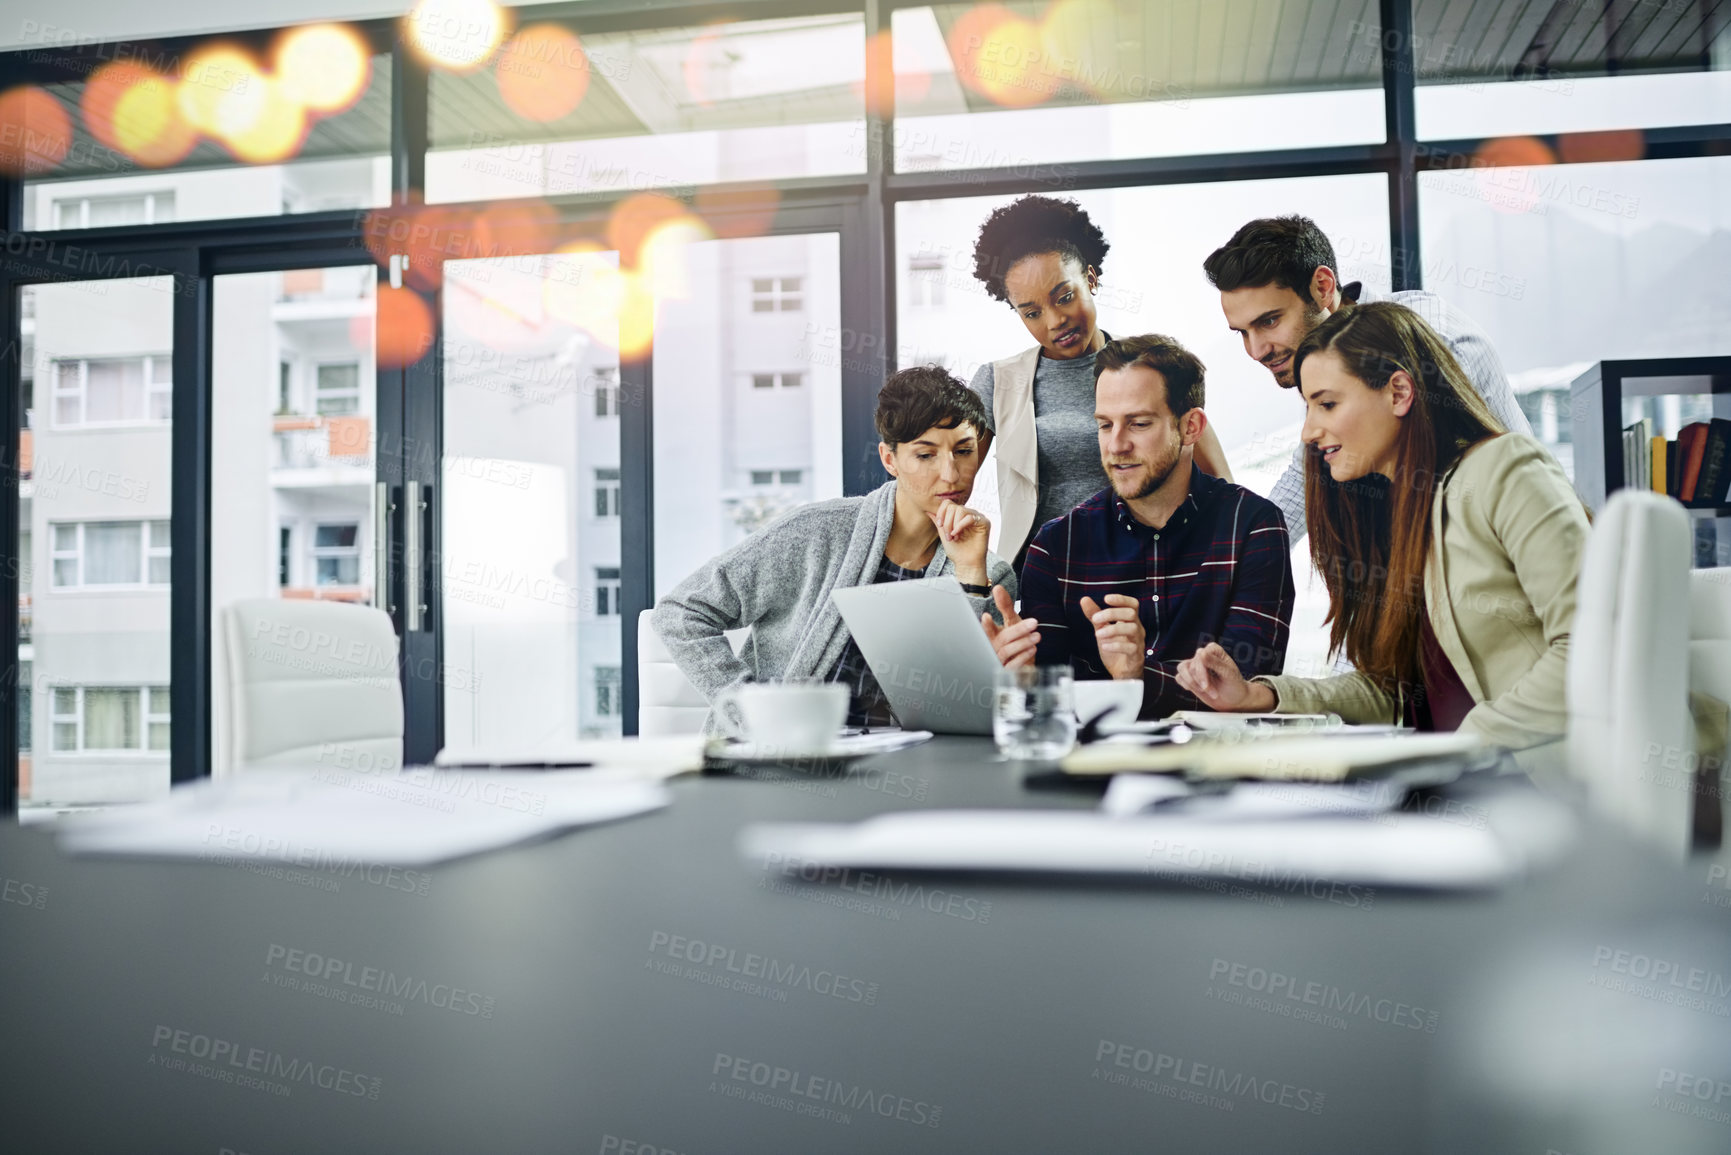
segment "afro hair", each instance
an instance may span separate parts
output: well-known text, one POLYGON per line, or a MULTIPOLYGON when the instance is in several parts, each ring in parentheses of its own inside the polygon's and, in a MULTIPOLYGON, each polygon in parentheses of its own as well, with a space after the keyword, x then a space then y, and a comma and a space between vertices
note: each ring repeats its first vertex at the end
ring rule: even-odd
POLYGON ((993 211, 981 227, 974 249, 974 274, 995 300, 1009 300, 1003 277, 1019 261, 1032 254, 1056 252, 1100 273, 1109 245, 1100 229, 1075 202, 1030 194, 993 211))

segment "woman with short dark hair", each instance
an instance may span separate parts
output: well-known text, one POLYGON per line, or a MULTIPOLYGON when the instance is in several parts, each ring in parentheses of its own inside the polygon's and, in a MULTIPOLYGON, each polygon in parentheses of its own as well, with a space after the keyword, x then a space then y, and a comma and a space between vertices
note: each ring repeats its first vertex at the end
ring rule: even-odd
MULTIPOLYGON (((876 414, 880 459, 891 480, 868 495, 816 502, 791 511, 728 550, 683 581, 656 605, 651 622, 683 673, 713 703, 732 685, 775 678, 818 678, 850 685, 849 725, 880 726, 894 721, 887 701, 829 597, 834 590, 881 582, 954 575, 968 594, 975 614, 993 610, 990 587, 1000 583, 1015 593, 1015 578, 1008 565, 987 550, 990 522, 966 504, 991 438, 981 398, 939 367, 921 366, 894 373, 880 390, 876 414), (752 634, 737 656, 724 633, 748 626, 752 634)), ((738 731, 738 718, 720 718, 712 708, 705 732, 738 731)))

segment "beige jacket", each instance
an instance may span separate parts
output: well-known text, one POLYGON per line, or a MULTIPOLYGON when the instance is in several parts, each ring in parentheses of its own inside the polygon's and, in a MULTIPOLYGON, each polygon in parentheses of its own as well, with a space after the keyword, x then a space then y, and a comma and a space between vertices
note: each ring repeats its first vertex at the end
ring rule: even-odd
MULTIPOLYGON (((1576 606, 1576 583, 1590 525, 1585 510, 1554 457, 1534 438, 1509 432, 1474 447, 1446 478, 1432 505, 1432 546, 1424 574, 1425 605, 1437 640, 1476 703, 1460 726, 1496 744, 1518 749, 1553 740, 1566 732, 1565 684, 1568 643, 1576 606)), ((1279 676, 1255 678, 1276 690, 1279 713, 1335 712, 1348 722, 1398 722, 1401 703, 1358 673, 1322 679, 1279 676)))
POLYGON ((1019 354, 993 363, 993 420, 995 431, 992 450, 995 455, 999 509, 998 537, 995 552, 1001 557, 1014 560, 1032 532, 1039 502, 1038 459, 1033 383, 1041 348, 1037 345, 1019 354))

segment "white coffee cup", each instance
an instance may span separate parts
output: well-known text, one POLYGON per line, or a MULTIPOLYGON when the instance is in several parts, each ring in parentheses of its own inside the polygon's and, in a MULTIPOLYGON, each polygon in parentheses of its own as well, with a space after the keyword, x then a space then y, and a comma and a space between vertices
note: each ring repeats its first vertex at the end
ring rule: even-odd
POLYGON ((1103 733, 1127 727, 1136 721, 1143 701, 1144 687, 1142 680, 1077 679, 1073 686, 1075 709, 1079 722, 1085 723, 1110 708, 1100 727, 1103 733))
POLYGON ((730 704, 736 705, 743 721, 746 738, 753 744, 786 756, 821 754, 831 749, 846 718, 849 697, 847 685, 810 680, 787 680, 744 684, 730 688, 717 698, 717 708, 724 710, 730 704))

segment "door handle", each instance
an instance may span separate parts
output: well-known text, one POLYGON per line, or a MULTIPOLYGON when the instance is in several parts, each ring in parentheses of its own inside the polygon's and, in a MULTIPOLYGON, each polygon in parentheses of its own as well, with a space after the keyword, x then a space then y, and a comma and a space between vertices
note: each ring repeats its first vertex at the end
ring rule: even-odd
POLYGON ((392 600, 392 574, 391 561, 393 537, 391 516, 396 507, 390 500, 390 484, 382 481, 376 483, 374 505, 374 605, 388 614, 394 614, 396 608, 392 600))
POLYGON ((404 633, 420 630, 424 627, 424 613, 422 517, 427 505, 422 493, 431 488, 416 480, 406 480, 404 487, 403 553, 404 561, 404 633))

